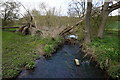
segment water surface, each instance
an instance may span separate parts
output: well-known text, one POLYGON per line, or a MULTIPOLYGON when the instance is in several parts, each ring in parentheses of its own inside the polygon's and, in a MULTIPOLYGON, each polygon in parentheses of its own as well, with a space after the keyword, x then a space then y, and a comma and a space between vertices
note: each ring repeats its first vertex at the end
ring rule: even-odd
POLYGON ((47 58, 42 57, 38 60, 36 62, 36 67, 33 71, 23 70, 19 76, 17 77, 20 78, 105 78, 105 73, 98 68, 96 67, 95 66, 91 61, 91 63, 86 59, 83 60, 80 64, 80 66, 76 66, 74 60, 76 58, 80 60, 82 59, 83 55, 80 50, 80 48, 78 44, 73 45, 71 44, 64 44, 62 48, 57 51, 52 57, 45 59, 47 58))

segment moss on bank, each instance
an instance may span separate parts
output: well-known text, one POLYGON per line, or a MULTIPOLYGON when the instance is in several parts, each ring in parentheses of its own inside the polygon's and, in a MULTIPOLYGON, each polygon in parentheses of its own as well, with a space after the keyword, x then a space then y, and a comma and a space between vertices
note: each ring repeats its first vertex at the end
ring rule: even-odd
POLYGON ((3 55, 2 58, 2 63, 3 77, 11 78, 12 77, 16 77, 22 69, 22 68, 26 67, 28 69, 33 68, 35 65, 35 60, 41 55, 37 53, 40 53, 35 49, 39 46, 42 46, 43 47, 43 51, 45 51, 45 55, 51 55, 51 52, 53 52, 54 48, 57 47, 58 43, 60 43, 62 40, 63 39, 59 37, 54 39, 52 38, 46 38, 35 36, 28 35, 26 36, 14 33, 8 32, 4 32, 3 30, 2 35, 2 52, 3 50, 2 55, 3 55), (45 46, 50 46, 48 47, 45 46))

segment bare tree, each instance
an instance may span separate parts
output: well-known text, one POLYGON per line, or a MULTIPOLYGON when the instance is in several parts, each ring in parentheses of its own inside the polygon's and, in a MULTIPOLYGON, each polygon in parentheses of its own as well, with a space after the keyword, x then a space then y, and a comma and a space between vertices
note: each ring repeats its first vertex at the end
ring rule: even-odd
MULTIPOLYGON (((105 24, 107 20, 107 18, 109 14, 110 13, 115 10, 119 8, 120 8, 120 1, 118 1, 114 4, 112 3, 111 5, 111 2, 106 2, 104 3, 103 1, 99 2, 101 3, 97 2, 98 4, 94 4, 94 7, 91 8, 91 6, 89 7, 88 8, 89 4, 87 7, 87 11, 85 11, 86 16, 86 20, 85 35, 85 40, 86 42, 90 42, 90 18, 92 17, 98 20, 94 21, 97 22, 98 27, 99 25, 98 35, 97 36, 101 38, 103 37, 103 35, 105 24)), ((73 29, 76 25, 74 26, 72 26, 65 29, 59 34, 62 35, 63 35, 73 29)), ((76 23, 78 25, 85 20, 83 16, 82 18, 79 19, 81 20, 76 23)), ((71 5, 69 6, 73 7, 72 9, 73 11, 73 9, 78 11, 80 10, 74 9, 76 7, 71 5)))
POLYGON ((32 8, 31 13, 33 16, 37 16, 37 17, 41 15, 39 11, 35 9, 33 9, 32 8))
POLYGON ((101 19, 101 23, 99 27, 98 34, 97 36, 100 38, 103 38, 103 35, 105 26, 107 19, 108 16, 110 12, 111 12, 119 8, 120 8, 120 1, 116 3, 111 5, 112 6, 108 6, 110 5, 110 2, 104 2, 103 8, 100 15, 101 19))
POLYGON ((102 17, 102 22, 100 24, 102 25, 99 26, 98 37, 102 37, 104 29, 105 24, 108 16, 108 11, 107 10, 109 6, 109 3, 111 2, 105 2, 103 8, 102 13, 101 11, 100 17, 102 17))
POLYGON ((16 19, 18 19, 19 15, 18 11, 19 12, 20 3, 19 3, 12 1, 7 1, 3 3, 1 7, 2 7, 1 10, 2 8, 1 13, 1 17, 3 20, 3 24, 4 22, 6 23, 2 25, 7 25, 7 23, 5 22, 9 21, 10 22, 16 19))
POLYGON ((48 8, 46 3, 44 2, 42 2, 39 4, 40 14, 45 15, 47 14, 48 8))
POLYGON ((91 19, 90 21, 91 17, 92 5, 92 0, 88 0, 90 1, 87 0, 87 7, 86 17, 86 21, 85 34, 85 43, 90 43, 91 42, 90 35, 90 27, 91 19))
POLYGON ((74 17, 79 17, 80 18, 84 16, 85 14, 85 0, 79 0, 81 1, 73 0, 72 0, 70 4, 69 2, 68 15, 74 17))
POLYGON ((41 14, 46 16, 45 19, 46 17, 46 22, 47 26, 51 27, 53 25, 52 22, 53 17, 57 15, 57 12, 55 7, 49 7, 46 3, 42 2, 41 4, 40 2, 40 6, 39 4, 41 14))

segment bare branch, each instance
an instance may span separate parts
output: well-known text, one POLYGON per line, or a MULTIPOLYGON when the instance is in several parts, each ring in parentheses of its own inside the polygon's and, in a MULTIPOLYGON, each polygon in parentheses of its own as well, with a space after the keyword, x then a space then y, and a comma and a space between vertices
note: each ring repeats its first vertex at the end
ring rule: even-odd
POLYGON ((109 9, 109 13, 119 8, 120 8, 120 1, 116 3, 110 6, 109 5, 108 11, 109 9))

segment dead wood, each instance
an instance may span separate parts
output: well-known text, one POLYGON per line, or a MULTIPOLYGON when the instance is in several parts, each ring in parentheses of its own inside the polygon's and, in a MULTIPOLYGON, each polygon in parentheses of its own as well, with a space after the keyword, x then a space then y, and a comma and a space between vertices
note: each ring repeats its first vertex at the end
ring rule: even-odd
POLYGON ((62 36, 64 36, 68 33, 75 27, 79 25, 84 19, 83 17, 80 21, 78 21, 75 25, 65 28, 62 32, 61 31, 59 35, 62 36))
MULTIPOLYGON (((26 9, 24 5, 21 4, 28 14, 29 18, 29 20, 26 19, 26 21, 25 25, 24 25, 17 30, 17 32, 19 32, 25 35, 29 34, 33 35, 38 34, 41 34, 41 31, 38 29, 37 30, 36 22, 33 15, 31 14, 29 10, 26 9), (40 32, 40 33, 39 33, 39 32, 40 32)), ((23 17, 25 16, 23 15, 22 15, 23 17)))

